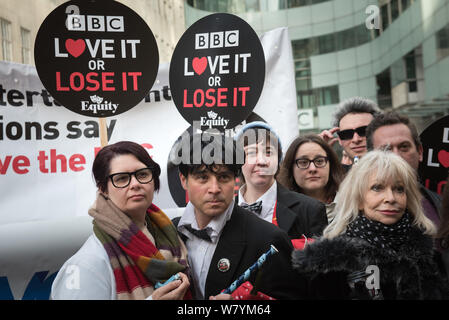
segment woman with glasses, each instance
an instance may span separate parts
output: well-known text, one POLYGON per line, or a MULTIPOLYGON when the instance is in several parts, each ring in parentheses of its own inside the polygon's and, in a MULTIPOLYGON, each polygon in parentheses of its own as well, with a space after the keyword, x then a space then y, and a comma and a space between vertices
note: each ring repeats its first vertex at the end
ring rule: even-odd
POLYGON ((301 193, 319 200, 325 204, 329 223, 333 220, 334 199, 340 183, 343 178, 343 170, 336 154, 330 146, 318 135, 306 135, 308 136, 298 137, 290 144, 281 167, 278 181, 291 190, 301 193))
POLYGON ((154 193, 159 189, 160 167, 151 158, 143 147, 133 142, 124 141, 107 146, 100 150, 94 161, 92 170, 98 190, 96 201, 88 212, 93 218, 93 232, 78 252, 63 265, 53 283, 51 295, 51 299, 93 299, 97 300, 132 299, 168 299, 172 300, 190 297, 187 262, 187 251, 170 219, 152 202, 154 193), (160 287, 163 283, 174 276, 179 278, 160 287))
POLYGON ((351 169, 340 187, 336 200, 336 216, 324 231, 323 236, 309 245, 302 251, 296 250, 292 256, 293 267, 301 274, 309 277, 310 298, 315 299, 419 300, 426 299, 447 299, 449 291, 444 275, 437 266, 432 237, 435 232, 435 226, 424 214, 421 203, 421 196, 415 172, 404 159, 389 151, 376 150, 369 152, 351 169))

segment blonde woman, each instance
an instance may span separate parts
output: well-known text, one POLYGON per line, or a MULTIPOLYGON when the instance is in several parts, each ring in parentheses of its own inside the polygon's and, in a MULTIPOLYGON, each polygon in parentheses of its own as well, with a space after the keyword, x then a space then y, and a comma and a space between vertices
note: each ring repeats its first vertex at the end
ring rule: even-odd
POLYGON ((299 273, 309 276, 311 291, 312 298, 360 299, 448 299, 448 287, 434 261, 433 241, 431 237, 435 232, 435 228, 431 221, 424 215, 421 205, 421 196, 415 172, 403 159, 391 152, 378 150, 367 153, 352 169, 341 184, 336 199, 336 216, 330 225, 324 230, 323 237, 306 247, 304 251, 294 251, 293 256, 293 266, 299 273))

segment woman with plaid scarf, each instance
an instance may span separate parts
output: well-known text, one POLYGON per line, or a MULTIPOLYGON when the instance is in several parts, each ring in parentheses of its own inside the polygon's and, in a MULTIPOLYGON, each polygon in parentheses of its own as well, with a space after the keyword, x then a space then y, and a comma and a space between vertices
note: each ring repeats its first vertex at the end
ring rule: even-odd
POLYGON ((171 221, 157 206, 152 203, 154 191, 159 189, 160 167, 151 158, 143 147, 135 143, 125 141, 106 146, 100 150, 94 161, 92 171, 98 188, 97 199, 88 212, 93 218, 93 233, 76 254, 63 265, 52 285, 51 299, 93 299, 97 300, 132 299, 163 299, 170 300, 190 298, 187 259, 187 250, 171 221), (175 274, 179 274, 179 278, 155 290, 156 283, 163 283, 175 274))

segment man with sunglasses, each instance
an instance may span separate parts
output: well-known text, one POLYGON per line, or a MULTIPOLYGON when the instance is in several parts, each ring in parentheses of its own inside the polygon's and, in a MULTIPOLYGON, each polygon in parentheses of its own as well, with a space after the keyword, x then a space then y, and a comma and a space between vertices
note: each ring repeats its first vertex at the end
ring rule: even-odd
MULTIPOLYGON (((334 115, 333 129, 325 130, 319 134, 323 139, 331 145, 338 141, 350 160, 353 162, 356 157, 359 158, 363 156, 367 151, 366 140, 366 128, 373 119, 376 116, 381 113, 381 112, 376 103, 368 99, 358 97, 354 97, 342 102, 334 115), (337 133, 337 137, 333 136, 337 133)), ((347 171, 352 165, 343 165, 347 171)))
MULTIPOLYGON (((237 144, 243 147, 245 154, 245 162, 242 167, 241 178, 244 184, 240 187, 237 201, 239 205, 251 211, 260 218, 278 226, 286 232, 292 240, 321 235, 322 231, 327 225, 326 210, 324 204, 313 198, 287 189, 276 181, 276 177, 279 171, 282 154, 281 141, 268 123, 257 121, 245 125, 236 136, 237 144)), ((292 241, 294 246, 302 242, 292 241)))

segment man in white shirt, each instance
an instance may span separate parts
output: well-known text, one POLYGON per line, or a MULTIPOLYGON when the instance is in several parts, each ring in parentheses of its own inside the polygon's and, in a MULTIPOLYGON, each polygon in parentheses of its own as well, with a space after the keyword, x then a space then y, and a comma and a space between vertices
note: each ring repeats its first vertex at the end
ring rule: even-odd
POLYGON ((184 240, 189 254, 189 263, 191 270, 191 285, 197 299, 222 298, 230 298, 229 294, 217 296, 249 268, 264 253, 273 245, 280 251, 268 259, 257 274, 252 274, 249 280, 254 286, 256 290, 277 299, 296 299, 305 297, 306 283, 293 272, 290 260, 292 246, 286 233, 249 212, 237 206, 234 199, 235 178, 239 175, 243 160, 239 163, 234 141, 223 136, 208 138, 203 134, 200 139, 201 143, 199 150, 195 149, 195 139, 191 136, 189 163, 184 160, 179 166, 181 184, 188 194, 189 202, 183 215, 173 221, 184 240), (195 152, 200 152, 201 163, 195 163, 195 152), (205 159, 203 151, 207 148, 210 159, 205 159))

